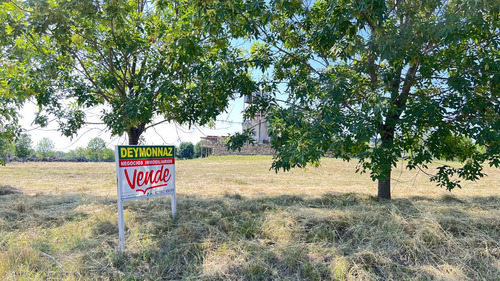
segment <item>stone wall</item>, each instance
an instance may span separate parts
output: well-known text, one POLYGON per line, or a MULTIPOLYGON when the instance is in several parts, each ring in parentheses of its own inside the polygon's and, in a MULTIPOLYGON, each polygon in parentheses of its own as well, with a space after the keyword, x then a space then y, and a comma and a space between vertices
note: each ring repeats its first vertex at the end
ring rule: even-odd
POLYGON ((235 150, 237 151, 232 151, 227 149, 224 143, 217 143, 216 145, 215 143, 213 150, 213 155, 215 156, 230 155, 274 155, 274 151, 271 147, 270 144, 261 143, 252 145, 253 144, 245 145, 241 148, 241 151, 235 150))

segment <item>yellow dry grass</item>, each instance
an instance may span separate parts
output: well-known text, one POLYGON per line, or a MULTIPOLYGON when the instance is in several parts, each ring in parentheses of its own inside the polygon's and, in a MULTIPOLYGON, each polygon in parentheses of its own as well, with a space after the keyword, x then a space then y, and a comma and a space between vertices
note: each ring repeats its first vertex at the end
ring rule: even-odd
MULTIPOLYGON (((201 197, 216 197, 228 194, 238 194, 249 197, 286 195, 317 196, 332 192, 365 194, 376 196, 376 183, 371 180, 368 174, 355 173, 356 161, 346 162, 337 159, 323 158, 320 168, 293 169, 289 172, 276 172, 269 170, 272 159, 266 156, 228 156, 191 160, 177 161, 176 170, 176 180, 177 192, 181 195, 193 195, 201 197)), ((116 195, 115 172, 115 163, 72 163, 50 162, 29 162, 27 163, 12 163, 0 169, 1 184, 15 187, 27 194, 46 193, 91 193, 96 195, 112 197, 116 195)), ((472 196, 495 196, 500 194, 500 169, 485 167, 487 176, 476 182, 465 182, 462 189, 457 189, 450 192, 435 185, 422 171, 402 169, 400 165, 393 170, 392 193, 393 198, 408 198, 412 196, 423 196, 434 198, 450 195, 460 198, 466 198, 472 196)), ((437 162, 426 171, 433 174, 436 166, 445 162, 437 162)))
MULTIPOLYGON (((216 158, 184 161, 180 161, 177 169, 179 193, 184 194, 202 196, 218 196, 228 193, 235 193, 245 196, 253 197, 258 196, 297 195, 318 196, 331 192, 364 194, 373 196, 377 195, 376 182, 372 181, 368 174, 361 174, 354 173, 357 163, 356 161, 346 162, 336 159, 323 159, 319 168, 294 169, 289 172, 281 172, 277 173, 269 170, 272 160, 270 157, 260 156, 230 156, 216 158)), ((435 198, 450 194, 446 189, 436 187, 435 183, 430 182, 428 176, 419 170, 408 171, 399 167, 393 171, 392 194, 394 198, 407 198, 411 196, 425 196, 435 198)), ((451 194, 460 197, 500 195, 500 169, 486 168, 485 172, 490 176, 484 178, 477 182, 468 182, 464 184, 462 190, 455 190, 451 194)), ((443 164, 438 162, 426 172, 433 173, 437 164, 443 164)))
POLYGON ((0 280, 86 280, 103 279, 176 280, 180 279, 233 280, 496 280, 500 272, 500 170, 485 168, 488 177, 474 183, 465 183, 463 188, 449 192, 436 186, 421 172, 396 169, 393 173, 393 201, 376 200, 376 185, 368 176, 354 173, 356 163, 324 158, 321 167, 275 173, 269 170, 271 158, 260 156, 242 157, 232 156, 179 161, 176 166, 176 179, 179 216, 175 221, 170 218, 168 197, 130 202, 125 204, 127 251, 124 255, 117 252, 117 229, 115 167, 113 163, 12 163, 0 168, 0 280))

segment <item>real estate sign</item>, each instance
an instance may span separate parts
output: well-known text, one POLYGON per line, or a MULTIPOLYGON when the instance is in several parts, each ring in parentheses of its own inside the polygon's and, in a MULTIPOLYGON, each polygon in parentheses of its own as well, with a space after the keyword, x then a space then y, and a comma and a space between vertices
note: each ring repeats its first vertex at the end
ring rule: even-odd
POLYGON ((116 152, 116 162, 118 182, 118 195, 122 201, 128 201, 148 197, 164 195, 170 195, 175 193, 175 169, 174 146, 117 146, 116 152))
POLYGON ((123 251, 124 247, 124 230, 123 207, 123 202, 144 198, 166 195, 172 195, 172 213, 175 217, 176 209, 175 182, 175 167, 174 146, 116 146, 115 151, 116 172, 117 176, 117 183, 119 226, 120 249, 123 251))

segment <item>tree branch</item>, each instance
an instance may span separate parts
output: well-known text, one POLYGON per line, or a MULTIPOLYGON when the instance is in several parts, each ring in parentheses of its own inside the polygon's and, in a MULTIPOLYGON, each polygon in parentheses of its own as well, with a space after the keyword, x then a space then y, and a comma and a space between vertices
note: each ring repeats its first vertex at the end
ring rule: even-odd
POLYGON ((163 123, 169 122, 172 120, 165 119, 159 122, 155 123, 154 123, 144 128, 144 131, 150 128, 154 127, 163 123))
MULTIPOLYGON (((365 11, 360 11, 361 14, 366 21, 369 25, 373 33, 375 31, 376 27, 369 18, 366 14, 365 11)), ((360 4, 358 0, 356 0, 356 4, 359 6, 360 4)))

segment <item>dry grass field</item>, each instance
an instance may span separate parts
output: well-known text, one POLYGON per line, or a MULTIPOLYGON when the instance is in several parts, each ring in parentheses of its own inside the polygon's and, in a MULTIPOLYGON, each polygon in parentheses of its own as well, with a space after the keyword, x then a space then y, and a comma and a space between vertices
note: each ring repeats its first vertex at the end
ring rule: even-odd
POLYGON ((354 173, 356 163, 324 158, 321 167, 276 174, 269 170, 271 157, 247 157, 213 157, 206 159, 178 161, 176 167, 176 181, 178 197, 178 217, 173 220, 170 215, 170 199, 166 197, 125 203, 126 251, 123 255, 117 251, 118 240, 115 171, 114 163, 12 163, 0 168, 0 280, 180 280, 493 280, 500 280, 500 170, 486 168, 489 176, 475 183, 465 183, 462 189, 449 192, 430 183, 422 172, 399 170, 393 172, 393 201, 376 200, 376 185, 368 176, 354 173))

